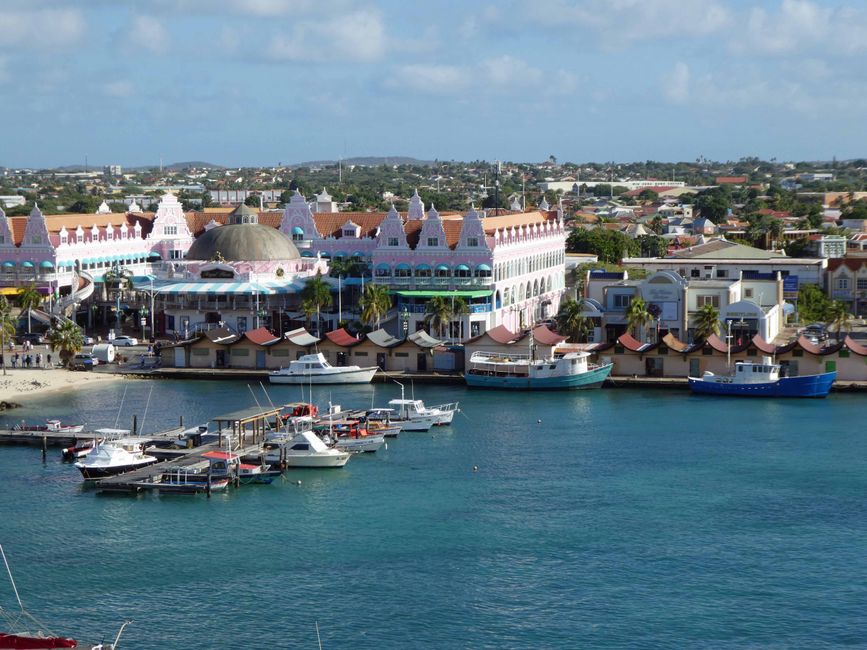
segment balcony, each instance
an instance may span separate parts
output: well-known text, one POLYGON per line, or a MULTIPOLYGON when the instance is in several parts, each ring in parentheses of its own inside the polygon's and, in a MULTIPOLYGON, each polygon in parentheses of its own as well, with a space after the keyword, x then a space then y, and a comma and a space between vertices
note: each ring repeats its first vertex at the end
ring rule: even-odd
POLYGON ((438 277, 423 278, 417 277, 399 278, 393 277, 373 277, 373 283, 386 285, 393 289, 416 290, 450 290, 473 289, 483 290, 492 288, 494 283, 491 277, 466 278, 438 277))

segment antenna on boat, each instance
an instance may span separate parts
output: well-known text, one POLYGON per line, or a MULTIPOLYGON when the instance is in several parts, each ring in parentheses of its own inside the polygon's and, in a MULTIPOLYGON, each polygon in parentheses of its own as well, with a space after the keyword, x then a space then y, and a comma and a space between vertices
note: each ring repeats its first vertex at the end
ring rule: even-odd
POLYGON ((114 641, 110 647, 110 650, 117 650, 119 643, 120 638, 126 626, 127 626, 133 623, 133 621, 125 621, 121 626, 116 636, 114 641))
POLYGON ((138 430, 143 433, 144 431, 144 425, 148 411, 153 389, 153 385, 151 385, 143 416, 141 421, 141 425, 138 430))
POLYGON ((114 428, 117 429, 118 428, 120 415, 122 411, 125 400, 126 394, 127 394, 128 384, 125 384, 124 389, 114 425, 114 428))
POLYGON ((0 555, 2 555, 5 566, 17 601, 20 608, 22 612, 26 611, 21 600, 7 559, 4 551, 2 545, 0 545, 0 555))

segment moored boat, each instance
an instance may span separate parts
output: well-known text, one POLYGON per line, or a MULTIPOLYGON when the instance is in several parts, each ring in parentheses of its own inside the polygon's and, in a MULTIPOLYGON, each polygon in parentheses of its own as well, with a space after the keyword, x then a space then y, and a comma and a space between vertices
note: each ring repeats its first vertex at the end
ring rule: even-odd
POLYGON ((81 433, 84 429, 85 424, 75 424, 77 425, 63 424, 60 420, 54 419, 50 419, 43 425, 30 425, 22 422, 13 426, 12 430, 16 431, 31 432, 51 432, 69 434, 81 433))
POLYGON ((570 352, 545 359, 535 359, 528 355, 511 354, 507 355, 489 352, 477 351, 471 356, 469 369, 465 372, 464 377, 468 386, 478 388, 524 390, 549 390, 586 389, 599 387, 610 374, 613 364, 594 364, 589 362, 590 353, 584 352, 570 352))
POLYGON ((326 443, 340 450, 355 453, 369 453, 376 452, 385 443, 385 437, 383 433, 371 432, 363 421, 358 419, 343 419, 345 420, 333 421, 317 425, 314 430, 326 443))
POLYGON ((122 438, 120 439, 101 442, 82 460, 74 464, 86 481, 91 481, 128 472, 156 463, 158 459, 143 452, 143 447, 147 440, 140 438, 122 438))
POLYGON ((290 361, 289 366, 269 373, 269 381, 274 384, 349 384, 370 383, 374 375, 379 368, 375 366, 371 367, 347 366, 332 366, 321 352, 302 356, 298 359, 290 361))
POLYGON ((427 407, 422 400, 410 399, 394 399, 389 401, 389 406, 395 410, 395 416, 391 422, 400 423, 402 431, 427 431, 433 426, 449 425, 458 409, 458 403, 441 404, 437 406, 427 407))
POLYGON ((265 455, 264 462, 281 467, 306 468, 334 468, 343 467, 348 461, 352 454, 329 447, 311 430, 304 430, 283 439, 272 438, 265 443, 265 455))
POLYGON ((781 366, 766 359, 761 363, 746 361, 735 362, 734 372, 730 375, 717 375, 709 371, 705 372, 702 377, 688 377, 689 387, 693 393, 717 395, 761 397, 815 397, 822 398, 827 396, 836 378, 836 372, 830 372, 813 375, 787 377, 781 375, 781 366))

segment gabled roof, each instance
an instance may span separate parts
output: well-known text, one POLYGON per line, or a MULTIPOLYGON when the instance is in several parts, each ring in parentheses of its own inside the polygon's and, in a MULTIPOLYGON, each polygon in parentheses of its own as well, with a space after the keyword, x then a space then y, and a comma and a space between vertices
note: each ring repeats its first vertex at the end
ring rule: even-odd
POLYGON ((214 343, 228 345, 239 339, 238 335, 227 328, 216 328, 202 332, 202 336, 198 340, 200 341, 206 339, 214 343))
POLYGON ((433 348, 442 344, 442 342, 432 337, 424 330, 419 330, 406 337, 418 346, 424 348, 433 348))
POLYGON ((280 340, 280 338, 276 336, 265 327, 261 327, 256 329, 247 331, 233 343, 237 344, 241 342, 247 340, 257 345, 268 345, 280 340))
POLYGON ((634 338, 633 336, 627 333, 620 336, 617 340, 624 348, 634 352, 646 352, 658 347, 659 343, 643 343, 634 338))
POLYGON ((550 330, 546 325, 542 324, 532 330, 532 333, 534 340, 543 345, 555 346, 564 342, 569 337, 560 335, 550 330))
POLYGON ((351 335, 345 328, 340 328, 340 329, 328 332, 325 335, 328 340, 337 345, 343 347, 351 347, 360 344, 362 340, 351 335))
POLYGON ((388 333, 385 329, 379 329, 368 333, 365 337, 379 347, 390 348, 398 346, 402 344, 403 340, 397 338, 388 333))
POLYGON ((284 339, 289 341, 294 344, 303 347, 308 347, 317 343, 320 339, 310 334, 306 329, 302 327, 291 331, 284 334, 284 339))

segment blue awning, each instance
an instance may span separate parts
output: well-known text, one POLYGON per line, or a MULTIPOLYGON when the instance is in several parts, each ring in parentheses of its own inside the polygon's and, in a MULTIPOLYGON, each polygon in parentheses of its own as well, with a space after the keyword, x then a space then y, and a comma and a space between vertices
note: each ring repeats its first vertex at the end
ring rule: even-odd
POLYGON ((29 268, 33 268, 34 266, 35 265, 31 262, 29 261, 25 261, 20 265, 23 267, 29 268))
POLYGON ((470 270, 468 266, 464 264, 458 264, 455 268, 456 271, 468 271, 470 270))
POLYGON ((431 267, 427 264, 422 263, 416 266, 416 271, 430 271, 431 267))
POLYGON ((160 253, 156 252, 157 251, 153 251, 148 254, 148 258, 151 259, 162 259, 160 253))
POLYGON ((325 251, 320 251, 320 257, 326 259, 331 257, 331 255, 329 252, 325 251))
POLYGON ((8 268, 13 268, 16 266, 15 262, 11 261, 4 261, 2 264, 3 267, 8 268))
POLYGON ((447 265, 443 264, 438 264, 436 268, 437 271, 448 271, 449 269, 449 267, 447 265))
POLYGON ((304 231, 301 227, 297 226, 296 226, 292 228, 292 234, 295 235, 304 235, 304 231))
POLYGON ((313 257, 315 256, 312 250, 304 250, 302 251, 301 252, 301 256, 304 257, 313 257))
POLYGON ((376 266, 377 271, 378 270, 391 270, 391 268, 389 264, 381 263, 376 266))
POLYGON ((482 271, 491 271, 491 267, 489 265, 482 263, 484 264, 479 264, 476 268, 477 270, 482 271))
POLYGON ((404 263, 400 263, 395 266, 396 271, 397 270, 410 270, 411 268, 409 264, 404 263))
POLYGON ((54 264, 50 261, 46 260, 41 262, 40 263, 39 267, 44 268, 54 268, 54 264))
POLYGON ((339 251, 334 254, 335 259, 336 258, 348 257, 346 256, 348 256, 346 252, 344 251, 339 251))
POLYGON ((354 253, 353 251, 352 257, 357 258, 361 258, 365 256, 365 255, 366 254, 361 251, 355 251, 354 253))

